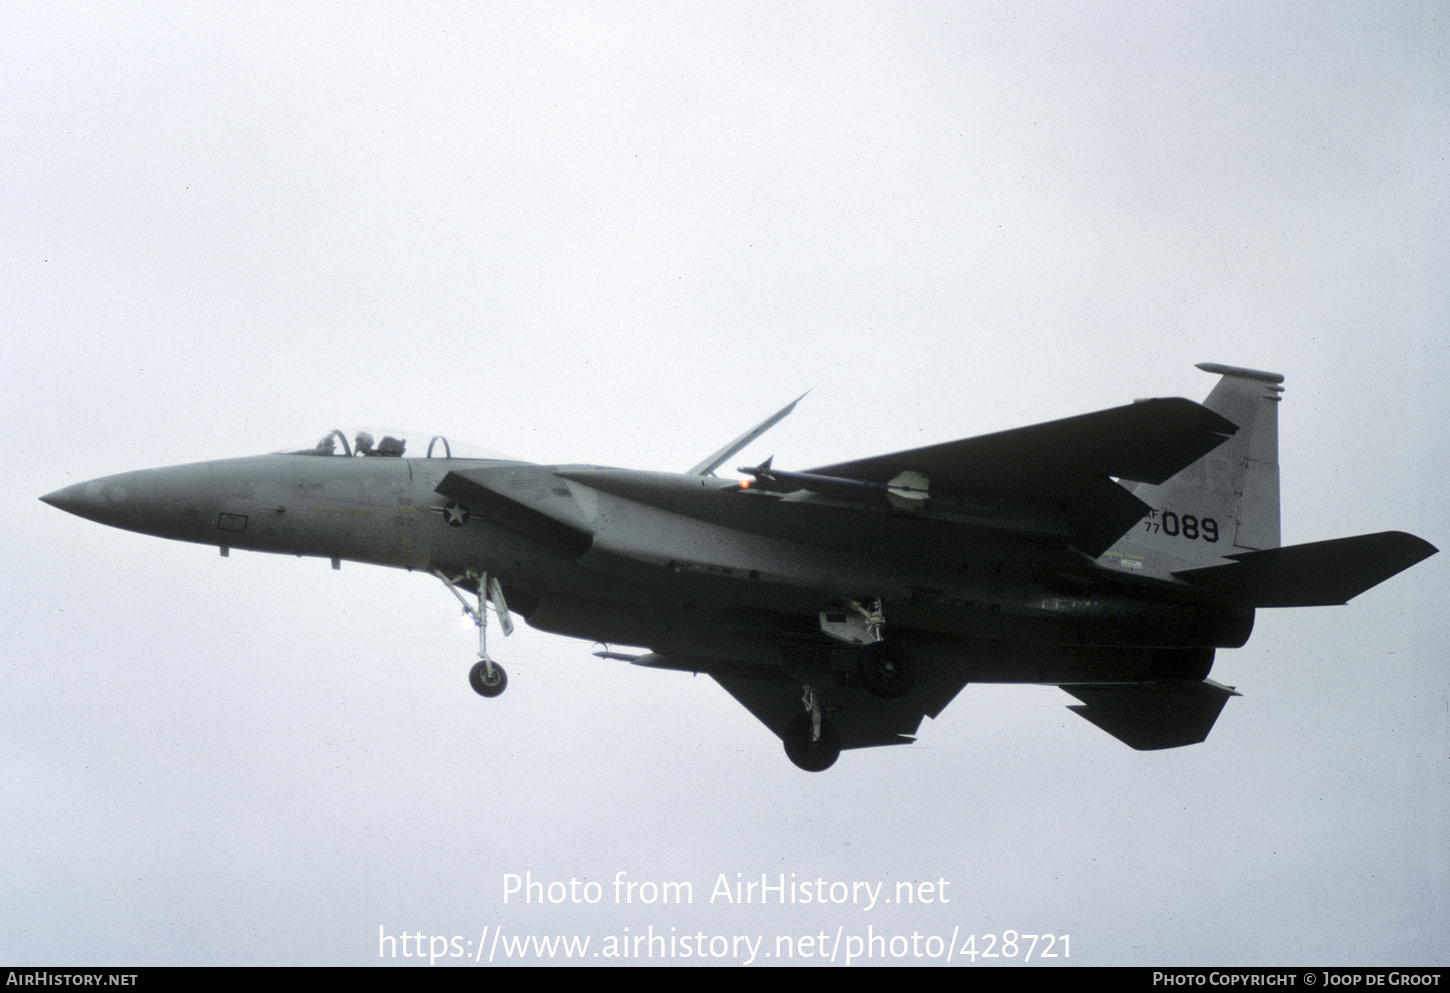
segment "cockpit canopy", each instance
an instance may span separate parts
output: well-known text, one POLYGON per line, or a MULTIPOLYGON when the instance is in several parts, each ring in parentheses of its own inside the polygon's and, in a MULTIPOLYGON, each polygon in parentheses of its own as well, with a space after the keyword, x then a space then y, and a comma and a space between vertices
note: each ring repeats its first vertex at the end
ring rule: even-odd
POLYGON ((421 439, 422 434, 400 431, 385 433, 378 431, 380 441, 372 431, 359 430, 350 443, 347 436, 340 429, 334 429, 320 439, 314 447, 295 451, 288 454, 347 457, 414 458, 463 458, 513 461, 494 453, 475 450, 468 446, 460 446, 460 451, 455 452, 448 439, 441 435, 430 436, 425 446, 418 442, 410 452, 407 435, 421 439))

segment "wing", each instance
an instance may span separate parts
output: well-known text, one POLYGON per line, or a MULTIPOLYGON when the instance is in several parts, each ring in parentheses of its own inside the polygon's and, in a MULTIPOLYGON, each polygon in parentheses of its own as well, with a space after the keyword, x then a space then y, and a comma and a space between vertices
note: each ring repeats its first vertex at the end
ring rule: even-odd
MULTIPOLYGON (((882 699, 857 686, 829 686, 821 690, 826 715, 840 733, 842 749, 911 743, 924 717, 936 718, 967 682, 963 666, 937 665, 922 668, 910 692, 897 699, 882 699)), ((803 685, 775 667, 741 665, 700 658, 686 658, 650 654, 633 661, 636 665, 707 673, 778 737, 784 737, 787 727, 803 713, 803 685)))
POLYGON ((1238 430, 1232 422, 1195 402, 1180 398, 1142 400, 1126 406, 1012 430, 809 470, 814 474, 885 484, 906 471, 928 476, 931 494, 957 493, 968 496, 1044 501, 1063 506, 1074 546, 1096 557, 1138 521, 1150 509, 1112 479, 1161 484, 1208 453, 1238 430))
POLYGON ((928 474, 932 486, 977 495, 1060 500, 1071 499, 1090 483, 1110 476, 1160 485, 1238 431, 1233 423, 1193 401, 1180 398, 1146 400, 1116 408, 1027 427, 814 469, 812 473, 883 483, 907 470, 928 474))
MULTIPOLYGON (((1212 680, 1159 679, 1116 683, 1062 683, 1061 688, 1083 702, 1068 708, 1136 750, 1157 750, 1204 742, 1229 698, 1239 693, 1212 680)), ((822 691, 826 715, 839 732, 843 749, 912 743, 924 717, 936 718, 969 681, 970 661, 955 664, 938 663, 922 667, 912 691, 898 699, 882 699, 857 686, 828 685, 822 691)), ((782 740, 803 711, 803 684, 778 668, 736 664, 709 659, 648 654, 639 658, 605 653, 606 657, 627 658, 637 665, 706 673, 782 740)))

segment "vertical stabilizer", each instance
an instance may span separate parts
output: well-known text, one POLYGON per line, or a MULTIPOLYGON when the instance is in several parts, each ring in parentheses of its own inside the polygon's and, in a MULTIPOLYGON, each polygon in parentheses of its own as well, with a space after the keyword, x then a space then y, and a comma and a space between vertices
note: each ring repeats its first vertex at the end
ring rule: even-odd
POLYGON ((1196 367, 1222 377, 1202 405, 1236 424, 1240 430, 1218 447, 1159 486, 1139 484, 1133 494, 1152 508, 1150 515, 1103 556, 1103 563, 1162 577, 1177 569, 1210 564, 1232 554, 1280 547, 1280 511, 1277 433, 1278 407, 1284 377, 1280 374, 1203 362, 1196 367))
MULTIPOLYGON (((1236 502, 1233 543, 1237 548, 1255 550, 1280 547, 1280 501, 1278 455, 1278 406, 1284 377, 1278 374, 1201 362, 1196 367, 1223 377, 1204 402, 1205 406, 1240 426, 1240 431, 1219 449, 1205 457, 1199 464, 1218 461, 1217 470, 1230 473, 1236 502)), ((1177 483, 1176 479, 1165 484, 1165 489, 1177 483)))

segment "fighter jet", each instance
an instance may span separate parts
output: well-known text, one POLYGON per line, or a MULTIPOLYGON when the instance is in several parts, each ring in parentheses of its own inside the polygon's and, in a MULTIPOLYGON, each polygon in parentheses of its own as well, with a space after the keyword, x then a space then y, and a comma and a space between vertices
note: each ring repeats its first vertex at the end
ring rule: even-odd
POLYGON ((1208 678, 1218 649, 1244 646, 1259 608, 1342 604, 1437 551, 1420 537, 1390 532, 1280 547, 1277 421, 1282 375, 1204 362, 1198 368, 1221 377, 1202 405, 1182 398, 1152 399, 1048 423, 802 471, 778 469, 770 459, 723 479, 714 472, 795 408, 798 399, 682 474, 453 456, 447 439, 431 438, 421 458, 400 438, 331 432, 313 447, 291 452, 131 472, 73 485, 40 498, 72 514, 145 534, 216 546, 372 563, 430 574, 457 596, 478 627, 478 656, 468 679, 484 698, 503 693, 508 677, 486 647, 489 610, 507 636, 517 614, 537 629, 601 643, 598 655, 644 667, 708 674, 780 738, 791 761, 806 771, 825 770, 847 749, 908 743, 969 681, 1056 684, 1079 701, 1071 709, 1134 749, 1160 749, 1202 742, 1235 690, 1208 678))

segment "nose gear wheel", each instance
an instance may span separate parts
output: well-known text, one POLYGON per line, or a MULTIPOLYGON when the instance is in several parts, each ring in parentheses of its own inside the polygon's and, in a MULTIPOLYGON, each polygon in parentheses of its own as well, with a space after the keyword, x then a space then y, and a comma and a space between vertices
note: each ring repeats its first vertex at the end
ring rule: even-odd
POLYGON ((473 619, 479 634, 478 661, 470 670, 469 681, 472 688, 480 695, 489 698, 499 696, 507 687, 507 677, 502 667, 489 656, 487 649, 487 612, 491 602, 505 636, 512 633, 514 626, 498 578, 483 572, 468 571, 456 581, 437 569, 435 574, 461 603, 466 613, 473 619), (476 605, 470 604, 456 584, 466 579, 476 579, 476 605))
POLYGON ((499 696, 507 688, 507 676, 505 670, 496 662, 489 660, 481 660, 474 664, 469 673, 469 682, 474 691, 483 697, 490 698, 499 696))

